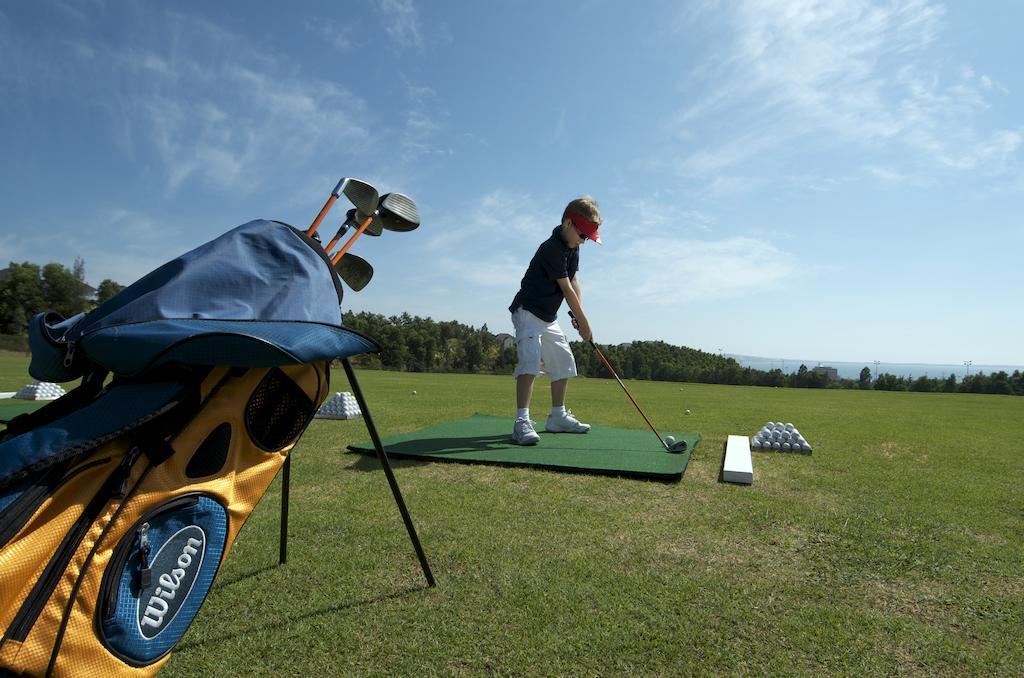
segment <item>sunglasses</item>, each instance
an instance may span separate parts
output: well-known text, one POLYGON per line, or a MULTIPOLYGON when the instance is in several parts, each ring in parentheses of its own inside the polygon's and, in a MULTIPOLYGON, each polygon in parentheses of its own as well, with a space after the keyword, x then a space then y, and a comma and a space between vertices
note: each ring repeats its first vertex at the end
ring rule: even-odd
POLYGON ((580 229, 574 229, 576 232, 578 237, 584 242, 588 239, 587 238, 583 233, 578 230, 580 229))

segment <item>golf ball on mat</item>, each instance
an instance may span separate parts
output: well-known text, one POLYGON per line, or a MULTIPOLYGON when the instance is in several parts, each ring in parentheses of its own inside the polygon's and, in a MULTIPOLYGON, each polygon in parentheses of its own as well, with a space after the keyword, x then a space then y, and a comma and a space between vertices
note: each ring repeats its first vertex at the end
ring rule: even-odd
POLYGON ((676 439, 672 436, 666 436, 664 439, 665 444, 669 446, 671 446, 675 444, 676 443, 676 439))

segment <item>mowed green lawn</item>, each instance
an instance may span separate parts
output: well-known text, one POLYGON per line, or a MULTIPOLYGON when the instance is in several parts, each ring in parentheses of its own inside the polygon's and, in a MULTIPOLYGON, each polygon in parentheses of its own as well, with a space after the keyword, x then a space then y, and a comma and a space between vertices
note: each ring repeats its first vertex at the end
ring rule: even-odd
MULTIPOLYGON (((293 453, 289 562, 278 568, 279 479, 246 524, 198 617, 168 664, 165 675, 510 674, 636 674, 781 673, 1021 675, 1024 660, 1024 397, 775 389, 631 381, 628 387, 654 422, 666 432, 696 430, 704 437, 680 483, 663 483, 483 466, 394 462, 395 471, 439 585, 428 590, 377 460, 346 453, 346 445, 368 440, 363 420, 314 422, 293 453), (726 434, 753 434, 768 420, 793 421, 815 447, 813 455, 755 453, 753 486, 719 483, 726 434)), ((364 372, 359 375, 378 427, 385 436, 472 414, 511 414, 514 402, 511 377, 364 372)), ((570 385, 570 406, 585 421, 642 429, 643 422, 614 380, 580 379, 570 385)), ((24 357, 0 356, 0 390, 15 390, 27 382, 24 357)), ((534 419, 547 412, 546 382, 539 382, 534 419)), ((350 390, 340 369, 331 391, 350 390)))

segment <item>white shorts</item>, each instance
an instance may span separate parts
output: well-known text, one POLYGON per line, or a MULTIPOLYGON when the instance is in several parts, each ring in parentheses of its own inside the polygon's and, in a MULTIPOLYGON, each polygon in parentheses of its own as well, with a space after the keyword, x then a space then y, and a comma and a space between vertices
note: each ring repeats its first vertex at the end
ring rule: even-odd
POLYGON ((577 371, 574 357, 566 337, 557 322, 548 323, 520 306, 512 315, 518 358, 518 364, 513 374, 516 378, 524 374, 537 375, 541 373, 541 362, 543 361, 544 370, 552 381, 576 377, 577 371))

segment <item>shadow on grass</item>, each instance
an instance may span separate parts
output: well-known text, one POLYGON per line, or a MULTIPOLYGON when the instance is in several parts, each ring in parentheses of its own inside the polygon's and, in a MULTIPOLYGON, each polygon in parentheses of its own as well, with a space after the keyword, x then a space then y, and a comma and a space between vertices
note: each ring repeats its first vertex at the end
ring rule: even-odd
POLYGON ((403 454, 434 454, 438 455, 499 450, 505 450, 513 446, 510 435, 501 434, 495 435, 476 435, 457 437, 419 438, 412 440, 388 444, 385 448, 388 453, 403 454))
MULTIPOLYGON (((404 455, 432 455, 442 461, 446 455, 470 452, 482 452, 507 449, 510 445, 510 437, 506 435, 479 436, 426 438, 387 444, 385 448, 392 466, 397 468, 419 466, 429 463, 429 460, 415 459, 404 455)), ((374 448, 349 447, 349 451, 360 456, 349 468, 360 471, 371 472, 380 470, 380 465, 374 448)))
POLYGON ((250 572, 241 573, 230 579, 218 579, 211 588, 211 595, 214 591, 218 591, 258 576, 266 572, 277 569, 280 565, 279 564, 268 565, 250 572))
MULTIPOLYGON (((411 587, 393 593, 380 595, 375 597, 332 605, 306 611, 300 614, 290 615, 272 619, 266 619, 264 624, 257 624, 228 633, 211 635, 181 643, 177 646, 177 652, 181 652, 204 647, 217 645, 237 638, 261 632, 270 627, 278 627, 286 623, 303 621, 317 616, 329 614, 403 598, 420 591, 429 590, 427 586, 411 587)), ((252 573, 257 574, 268 568, 252 573)))

